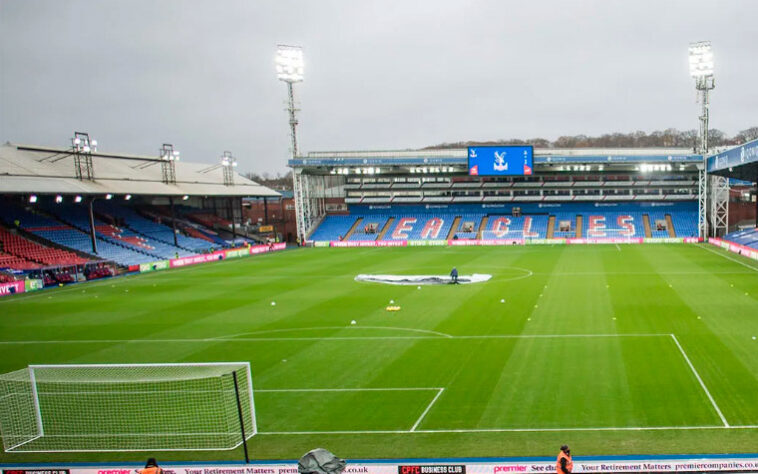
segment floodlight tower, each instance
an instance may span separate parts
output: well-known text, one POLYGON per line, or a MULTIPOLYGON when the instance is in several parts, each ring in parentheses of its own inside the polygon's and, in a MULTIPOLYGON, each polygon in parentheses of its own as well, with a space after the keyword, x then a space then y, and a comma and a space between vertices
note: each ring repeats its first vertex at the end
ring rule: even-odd
POLYGON ((75 132, 72 142, 72 149, 74 160, 76 178, 80 180, 94 180, 94 172, 92 158, 92 153, 97 151, 97 141, 90 138, 89 134, 84 132, 75 132))
MULTIPOLYGON (((277 45, 276 68, 278 79, 287 84, 288 98, 288 108, 291 143, 291 159, 299 155, 296 130, 298 123, 296 116, 297 109, 295 104, 293 87, 294 83, 303 81, 304 65, 302 48, 298 46, 277 45)), ((312 222, 310 187, 307 177, 293 168, 293 181, 297 227, 297 234, 300 244, 304 243, 312 222)))
POLYGON ((164 143, 160 150, 161 167, 162 175, 162 181, 166 184, 176 184, 176 177, 175 166, 176 162, 180 160, 180 152, 174 149, 173 145, 171 144, 164 143))
POLYGON ((709 102, 710 91, 715 88, 714 69, 714 58, 710 41, 702 41, 689 44, 689 67, 691 76, 695 79, 695 84, 701 106, 701 113, 699 117, 699 129, 698 152, 703 155, 703 164, 699 174, 699 193, 698 197, 699 209, 698 225, 700 238, 708 236, 709 231, 714 235, 720 235, 728 231, 728 206, 729 186, 727 178, 715 175, 710 177, 710 192, 709 188, 709 177, 707 173, 707 160, 709 152, 709 102), (710 198, 710 214, 711 228, 709 229, 708 212, 709 196, 710 198))
POLYGON ((699 152, 705 154, 709 152, 708 143, 709 109, 709 91, 715 88, 714 71, 714 63, 712 50, 710 41, 703 41, 701 42, 691 43, 689 47, 689 66, 691 76, 695 79, 695 83, 701 105, 701 114, 699 118, 700 122, 699 152))
POLYGON ((224 151, 221 159, 221 163, 223 170, 223 177, 224 185, 229 186, 234 185, 234 170, 237 166, 237 161, 230 151, 224 151))
POLYGON ((707 169, 708 135, 709 119, 709 93, 715 86, 713 74, 713 56, 710 41, 694 42, 689 45, 689 64, 690 74, 695 81, 698 99, 701 104, 701 113, 699 117, 699 130, 697 146, 697 152, 703 156, 703 162, 699 170, 698 191, 698 229, 699 237, 704 238, 708 237, 708 216, 707 197, 708 191, 707 180, 707 169))

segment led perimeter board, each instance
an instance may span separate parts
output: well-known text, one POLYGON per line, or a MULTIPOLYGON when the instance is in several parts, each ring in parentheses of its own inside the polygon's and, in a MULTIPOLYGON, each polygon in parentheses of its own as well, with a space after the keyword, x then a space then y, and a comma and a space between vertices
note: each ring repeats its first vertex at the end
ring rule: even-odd
POLYGON ((469 175, 474 176, 512 176, 531 175, 533 172, 533 146, 479 146, 479 147, 468 147, 468 165, 469 175))

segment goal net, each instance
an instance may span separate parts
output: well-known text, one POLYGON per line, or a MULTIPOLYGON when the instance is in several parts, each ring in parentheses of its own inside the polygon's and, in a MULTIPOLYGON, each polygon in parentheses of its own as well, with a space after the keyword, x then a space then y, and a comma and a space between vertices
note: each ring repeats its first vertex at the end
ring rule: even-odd
POLYGON ((0 375, 0 432, 6 452, 115 451, 158 450, 232 450, 257 432, 250 367, 246 362, 231 363, 57 365, 34 365, 24 369, 0 375))

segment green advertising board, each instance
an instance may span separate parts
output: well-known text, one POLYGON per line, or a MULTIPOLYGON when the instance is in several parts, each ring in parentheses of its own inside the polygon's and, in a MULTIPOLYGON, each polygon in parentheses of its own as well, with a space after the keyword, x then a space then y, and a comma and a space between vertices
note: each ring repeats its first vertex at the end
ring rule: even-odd
POLYGON ((44 287, 44 283, 42 279, 27 279, 25 282, 25 291, 27 292, 39 290, 43 288, 44 287))
POLYGON ((140 264, 140 273, 143 273, 168 269, 170 266, 169 260, 164 260, 160 261, 153 262, 140 264))

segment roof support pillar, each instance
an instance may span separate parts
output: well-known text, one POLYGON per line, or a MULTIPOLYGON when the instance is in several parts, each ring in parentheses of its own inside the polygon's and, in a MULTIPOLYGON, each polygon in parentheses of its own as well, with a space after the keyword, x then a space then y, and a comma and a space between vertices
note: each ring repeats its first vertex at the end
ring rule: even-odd
POLYGON ((264 224, 267 225, 268 225, 268 214, 267 203, 267 199, 264 195, 263 199, 264 217, 264 224))
POLYGON ((97 255, 98 251, 97 252, 96 232, 94 218, 94 212, 93 205, 96 198, 92 197, 89 201, 89 214, 90 234, 93 254, 97 255))
POLYGON ((178 242, 176 224, 175 218, 174 201, 172 196, 169 196, 170 209, 171 215, 171 221, 173 234, 173 238, 174 246, 178 246, 178 242))
POLYGON ((232 224, 232 233, 233 241, 236 240, 236 227, 234 217, 233 204, 232 200, 234 199, 230 197, 228 200, 229 212, 230 219, 232 224))

